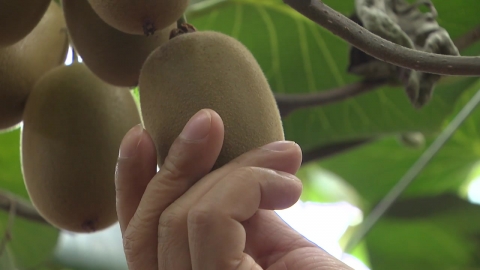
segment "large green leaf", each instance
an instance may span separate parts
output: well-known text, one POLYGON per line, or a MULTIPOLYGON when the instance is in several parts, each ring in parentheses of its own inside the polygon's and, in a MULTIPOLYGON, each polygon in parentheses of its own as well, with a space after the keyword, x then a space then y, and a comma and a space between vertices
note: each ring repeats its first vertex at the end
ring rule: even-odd
MULTIPOLYGON (((225 33, 236 38, 249 48, 263 69, 273 90, 280 93, 304 93, 323 91, 359 80, 360 79, 346 73, 349 47, 347 43, 307 19, 280 1, 274 0, 261 1, 245 0, 231 0, 229 1, 206 1, 192 8, 188 15, 189 21, 201 30, 213 30, 225 33), (205 3, 215 3, 210 6, 205 3)), ((285 119, 284 124, 287 139, 296 141, 306 151, 320 145, 341 140, 414 130, 429 132, 438 130, 443 121, 452 111, 455 101, 472 80, 446 80, 443 86, 438 88, 434 97, 430 104, 421 110, 416 110, 410 105, 404 92, 399 88, 386 87, 340 103, 316 108, 299 110, 285 119)), ((471 17, 464 26, 456 24, 447 25, 454 36, 468 31, 470 26, 480 22, 479 17, 471 17)), ((348 16, 353 10, 353 1, 331 1, 324 2, 348 16)), ((467 11, 469 6, 458 4, 458 8, 467 11)), ((459 1, 450 1, 449 8, 459 1)), ((449 13, 449 20, 455 19, 449 13)), ((444 2, 438 1, 439 7, 444 2)))
POLYGON ((437 10, 439 15, 437 20, 441 26, 445 28, 453 39, 457 38, 475 27, 480 25, 480 19, 478 15, 478 11, 480 10, 480 2, 477 0, 446 1, 442 0, 432 0, 437 10))
MULTIPOLYGON (((36 266, 40 264, 51 257, 58 238, 58 230, 49 225, 37 223, 22 219, 21 217, 15 217, 12 235, 12 239, 8 245, 14 256, 16 261, 16 265, 21 269, 36 266)), ((20 155, 20 129, 16 129, 9 132, 0 134, 0 189, 7 190, 25 199, 29 198, 24 184, 21 170, 20 155)), ((2 211, 0 214, 0 235, 2 237, 8 220, 8 214, 2 211)))
POLYGON ((0 256, 0 269, 5 270, 17 270, 16 266, 15 268, 14 260, 13 256, 11 252, 7 247, 0 256))
POLYGON ((374 270, 401 270, 406 269, 413 270, 436 269, 452 269, 453 266, 464 266, 469 265, 471 259, 469 255, 471 247, 469 247, 468 239, 463 239, 457 235, 443 228, 439 227, 435 223, 428 221, 413 221, 393 219, 389 219, 380 221, 372 232, 368 239, 370 258, 374 270))
MULTIPOLYGON (((57 243, 59 231, 48 224, 41 224, 22 219, 21 217, 15 217, 13 225, 13 229, 11 233, 12 240, 7 245, 14 256, 17 267, 21 269, 25 269, 37 266, 52 258, 54 249, 57 243)), ((0 236, 3 237, 8 223, 8 213, 0 212, 0 236)))
POLYGON ((28 198, 28 194, 25 187, 21 170, 20 151, 20 129, 16 129, 5 133, 0 133, 0 189, 4 189, 21 196, 24 198, 28 198))
POLYGON ((303 191, 300 199, 303 201, 328 202, 336 202, 345 201, 357 206, 361 206, 362 202, 361 198, 355 189, 343 179, 334 175, 330 172, 322 168, 317 163, 312 163, 300 168, 296 175, 302 180, 303 186, 303 191))
MULTIPOLYGON (((322 167, 328 169, 344 179, 357 189, 363 198, 371 203, 375 203, 385 195, 415 162, 425 150, 425 148, 418 149, 408 148, 399 143, 395 138, 386 138, 375 143, 361 147, 350 152, 339 155, 319 163, 322 167)), ((442 193, 446 191, 456 191, 467 179, 468 174, 480 157, 480 109, 477 109, 465 122, 420 174, 406 191, 404 196, 417 196, 442 193)), ((470 90, 463 95, 454 111, 458 111, 480 87, 480 79, 475 84, 471 85, 470 90)))
POLYGON ((480 250, 480 226, 480 206, 471 204, 452 194, 447 194, 440 196, 415 199, 397 202, 387 214, 387 216, 376 225, 366 239, 372 265, 374 270, 419 269, 478 269, 480 265, 478 254, 480 250))

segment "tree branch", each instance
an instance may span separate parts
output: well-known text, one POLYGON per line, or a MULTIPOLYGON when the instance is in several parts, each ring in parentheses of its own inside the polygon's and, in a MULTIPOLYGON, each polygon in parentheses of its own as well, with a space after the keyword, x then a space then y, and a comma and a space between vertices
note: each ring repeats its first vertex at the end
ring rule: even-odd
POLYGON ((3 238, 0 243, 0 257, 2 256, 6 249, 8 242, 11 241, 12 237, 12 232, 15 218, 16 214, 16 203, 12 201, 10 204, 9 214, 6 227, 5 228, 4 234, 3 238))
MULTIPOLYGON (((302 108, 319 106, 341 101, 367 92, 372 91, 387 83, 379 81, 377 82, 359 82, 344 86, 320 92, 295 94, 283 94, 275 93, 275 97, 282 118, 284 118, 294 111, 302 108)), ((459 50, 467 48, 476 42, 480 40, 480 25, 478 27, 457 38, 454 42, 459 50)))
POLYGON ((479 41, 480 41, 480 25, 463 35, 457 38, 454 42, 455 45, 459 51, 463 50, 467 48, 473 44, 479 41))
POLYGON ((287 4, 311 20, 315 22, 364 52, 382 61, 395 65, 428 73, 443 75, 480 76, 480 57, 467 57, 433 54, 410 49, 396 44, 386 40, 372 33, 354 22, 340 13, 329 7, 320 0, 282 0, 287 4))
POLYGON ((38 212, 32 205, 24 200, 24 199, 4 191, 0 190, 0 208, 6 211, 10 211, 12 204, 15 204, 15 212, 16 216, 24 218, 33 221, 41 223, 49 224, 38 212))
POLYGON ((275 98, 282 118, 287 116, 294 111, 301 108, 311 107, 323 105, 340 101, 374 90, 384 84, 383 82, 359 82, 329 90, 320 92, 301 94, 275 94, 275 98))
POLYGON ((375 141, 375 138, 371 138, 367 139, 360 139, 348 141, 322 146, 304 153, 303 152, 302 159, 302 165, 303 165, 309 162, 316 161, 323 159, 328 158, 337 154, 344 152, 371 142, 375 141))

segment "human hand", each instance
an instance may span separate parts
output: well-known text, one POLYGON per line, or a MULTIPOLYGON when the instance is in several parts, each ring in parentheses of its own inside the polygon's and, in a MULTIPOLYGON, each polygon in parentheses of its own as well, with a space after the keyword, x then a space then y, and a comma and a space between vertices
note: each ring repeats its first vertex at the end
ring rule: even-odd
POLYGON ((215 171, 210 172, 222 147, 224 132, 223 123, 219 115, 211 110, 202 110, 191 119, 173 145, 160 171, 156 173, 156 152, 152 139, 139 125, 127 133, 121 145, 116 175, 117 209, 129 270, 160 270, 247 269, 295 270, 332 269, 351 269, 297 233, 280 219, 272 209, 285 209, 297 202, 302 188, 301 183, 294 175, 301 164, 301 150, 294 142, 276 142, 248 152, 215 171))

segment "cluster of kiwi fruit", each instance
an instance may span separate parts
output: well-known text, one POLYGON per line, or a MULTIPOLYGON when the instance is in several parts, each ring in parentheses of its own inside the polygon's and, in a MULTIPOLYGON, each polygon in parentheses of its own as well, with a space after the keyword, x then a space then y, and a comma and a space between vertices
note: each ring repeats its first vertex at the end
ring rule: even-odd
POLYGON ((222 150, 213 169, 220 167, 245 152, 271 142, 284 139, 283 128, 276 102, 261 68, 247 48, 235 39, 221 33, 210 31, 198 31, 191 25, 177 23, 188 6, 188 0, 63 0, 60 5, 49 0, 0 0, 0 130, 6 130, 23 121, 21 142, 22 168, 25 184, 32 202, 42 216, 55 227, 75 232, 91 232, 103 229, 116 222, 114 176, 120 142, 129 129, 142 122, 154 141, 158 156, 158 164, 161 166, 172 144, 190 118, 201 109, 210 108, 217 112, 224 122, 225 134, 222 150), (64 64, 69 42, 83 59, 83 63, 64 64), (140 93, 140 108, 137 108, 130 89, 138 85, 140 93), (15 18, 23 18, 20 25, 15 18))

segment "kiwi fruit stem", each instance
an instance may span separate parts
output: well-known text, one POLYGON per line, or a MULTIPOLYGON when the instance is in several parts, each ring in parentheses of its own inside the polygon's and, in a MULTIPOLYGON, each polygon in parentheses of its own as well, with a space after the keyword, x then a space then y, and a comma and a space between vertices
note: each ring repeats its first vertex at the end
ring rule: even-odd
POLYGON ((198 30, 192 25, 187 23, 183 23, 177 28, 172 30, 170 34, 170 39, 172 39, 178 36, 183 34, 196 32, 198 30))
POLYGON ((183 24, 187 23, 187 19, 185 14, 183 14, 182 17, 180 17, 177 21, 177 26, 178 28, 183 24))
POLYGON ((154 24, 152 20, 146 19, 143 24, 143 29, 145 36, 149 36, 154 35, 157 29, 156 29, 154 24))
POLYGON ((70 35, 70 33, 68 33, 68 37, 69 45, 72 51, 72 59, 71 57, 72 64, 77 63, 79 62, 78 57, 78 55, 73 43, 72 39, 70 35))
POLYGON ((72 65, 73 63, 77 63, 79 62, 78 59, 78 55, 74 47, 72 46, 71 45, 72 53, 72 65))

